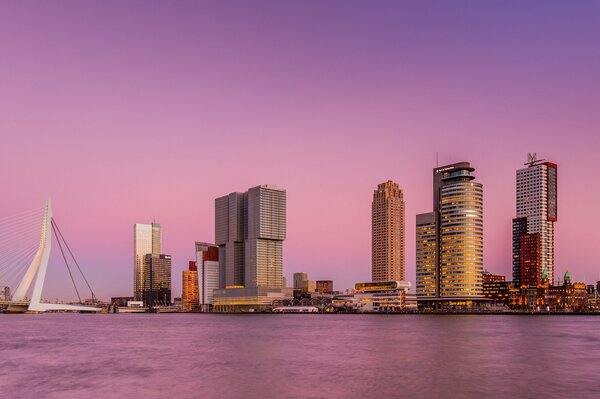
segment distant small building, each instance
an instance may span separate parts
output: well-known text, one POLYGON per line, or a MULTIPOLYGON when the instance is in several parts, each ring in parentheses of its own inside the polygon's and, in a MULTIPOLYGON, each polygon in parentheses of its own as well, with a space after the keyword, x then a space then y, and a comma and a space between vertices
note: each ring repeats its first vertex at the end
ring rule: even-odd
POLYGON ((317 280, 316 283, 316 292, 322 294, 329 294, 333 293, 333 280, 317 280))
POLYGON ((600 307, 600 294, 594 285, 588 285, 587 287, 588 301, 588 308, 591 310, 598 311, 600 307))
POLYGON ((503 275, 492 274, 486 270, 483 273, 483 282, 486 283, 505 282, 507 278, 503 275))
POLYGON ((298 299, 305 298, 310 295, 306 294, 319 293, 317 286, 317 282, 313 280, 309 280, 307 273, 303 272, 298 273, 294 273, 294 281, 293 294, 294 298, 298 299))
POLYGON ((134 301, 134 297, 132 296, 130 297, 111 297, 111 305, 119 307, 124 307, 128 306, 128 302, 134 301))
POLYGON ((295 298, 300 298, 301 294, 307 292, 308 284, 308 276, 306 272, 298 272, 293 274, 293 294, 295 298))
POLYGON ((11 291, 9 286, 5 286, 1 288, 0 293, 0 300, 6 301, 10 301, 12 297, 11 295, 11 291))

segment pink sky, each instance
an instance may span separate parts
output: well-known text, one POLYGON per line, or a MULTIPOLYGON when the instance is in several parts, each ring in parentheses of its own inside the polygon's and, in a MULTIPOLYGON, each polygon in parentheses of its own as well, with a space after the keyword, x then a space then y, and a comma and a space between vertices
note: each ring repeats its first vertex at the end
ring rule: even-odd
MULTIPOLYGON (((290 282, 293 271, 307 271, 310 279, 332 279, 339 290, 370 278, 370 210, 372 193, 379 182, 391 179, 401 184, 406 200, 407 276, 415 281, 414 215, 432 210, 431 171, 438 150, 441 164, 469 160, 485 190, 485 267, 495 273, 511 274, 511 221, 515 214, 515 172, 526 160, 527 151, 559 164, 559 219, 556 225, 556 266, 559 277, 567 267, 575 280, 600 281, 600 268, 597 260, 600 184, 595 165, 600 145, 600 4, 585 1, 575 3, 521 2, 450 3, 388 2, 231 2, 119 3, 115 2, 7 3, 0 4, 0 176, 3 190, 1 216, 40 206, 51 196, 56 218, 100 297, 132 295, 132 225, 157 220, 163 227, 163 251, 173 255, 173 295, 180 296, 181 271, 194 256, 194 241, 214 241, 214 197, 262 184, 273 184, 288 190, 288 238, 284 245, 284 272, 290 282)), ((63 265, 54 257, 45 295, 70 299, 73 293, 63 265)))

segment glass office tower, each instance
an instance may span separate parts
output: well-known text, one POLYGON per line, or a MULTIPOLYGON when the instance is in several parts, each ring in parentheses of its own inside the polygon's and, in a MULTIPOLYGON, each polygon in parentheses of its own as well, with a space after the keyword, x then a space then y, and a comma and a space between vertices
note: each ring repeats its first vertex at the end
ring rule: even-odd
POLYGON ((485 301, 483 294, 483 188, 481 183, 475 182, 474 170, 468 162, 462 162, 433 169, 433 212, 417 215, 416 222, 416 258, 417 296, 420 308, 470 307, 479 305, 485 301))
POLYGON ((134 287, 133 286, 134 298, 137 301, 144 301, 144 282, 145 278, 144 273, 144 268, 145 256, 148 254, 160 254, 161 250, 161 229, 160 224, 156 223, 150 224, 134 224, 134 275, 133 279, 134 287))

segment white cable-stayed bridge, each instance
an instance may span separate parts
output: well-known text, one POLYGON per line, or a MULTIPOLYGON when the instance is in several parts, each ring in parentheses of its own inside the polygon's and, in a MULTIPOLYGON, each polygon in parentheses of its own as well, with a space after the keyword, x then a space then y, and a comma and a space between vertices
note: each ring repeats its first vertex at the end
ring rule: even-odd
POLYGON ((10 312, 21 313, 37 313, 49 311, 70 311, 97 312, 103 310, 99 307, 93 306, 83 306, 81 298, 81 290, 77 287, 75 275, 79 274, 91 296, 92 300, 96 301, 95 295, 80 266, 53 217, 51 204, 48 199, 45 207, 23 212, 0 219, 0 304, 10 312), (50 303, 41 299, 52 246, 53 236, 56 241, 79 300, 79 304, 50 303))

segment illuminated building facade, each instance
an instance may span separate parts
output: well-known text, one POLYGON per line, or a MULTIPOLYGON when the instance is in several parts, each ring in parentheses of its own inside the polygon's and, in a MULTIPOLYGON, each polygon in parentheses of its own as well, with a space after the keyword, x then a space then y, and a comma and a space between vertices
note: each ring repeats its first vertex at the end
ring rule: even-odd
POLYGON ((579 282, 572 283, 570 273, 567 271, 564 276, 564 283, 561 285, 554 285, 550 283, 548 271, 544 270, 541 277, 541 283, 537 286, 528 286, 523 284, 519 287, 514 287, 511 291, 510 303, 512 308, 519 310, 532 311, 532 312, 555 311, 559 312, 566 311, 579 312, 588 310, 589 306, 588 293, 587 287, 585 283, 579 282))
POLYGON ((536 155, 528 154, 527 167, 516 171, 516 217, 513 221, 513 281, 516 286, 527 285, 539 279, 543 270, 547 271, 550 284, 554 283, 554 224, 557 220, 557 165, 553 163, 537 160, 536 155), (523 242, 522 236, 526 236, 525 240, 530 247, 524 252, 520 246, 523 242), (528 268, 524 273, 522 268, 528 268))
POLYGON ((373 194, 372 209, 372 281, 399 281, 405 279, 405 207, 402 191, 397 183, 388 181, 378 185, 373 194))
POLYGON ((494 274, 484 271, 483 276, 483 295, 490 300, 492 304, 502 304, 508 306, 510 301, 510 294, 511 282, 507 282, 505 276, 494 274))
POLYGON ((161 229, 160 224, 156 223, 150 224, 134 224, 134 275, 133 279, 134 285, 133 289, 135 301, 140 301, 144 300, 144 283, 146 279, 144 265, 146 254, 161 254, 161 229))
POLYGON ((429 213, 416 215, 416 289, 418 297, 437 298, 439 294, 438 289, 437 252, 437 236, 436 219, 434 211, 429 213))
POLYGON ((433 213, 417 215, 417 297, 421 308, 448 308, 478 306, 485 302, 483 294, 483 188, 481 183, 475 182, 472 173, 475 169, 467 161, 433 169, 433 213), (435 243, 432 242, 435 233, 435 243))
POLYGON ((189 263, 188 270, 182 270, 182 302, 184 311, 188 311, 197 310, 199 305, 199 285, 198 270, 196 261, 190 261, 189 263))

